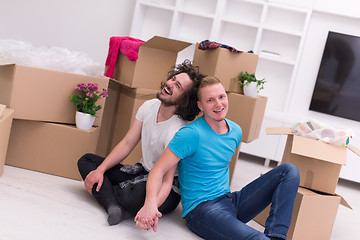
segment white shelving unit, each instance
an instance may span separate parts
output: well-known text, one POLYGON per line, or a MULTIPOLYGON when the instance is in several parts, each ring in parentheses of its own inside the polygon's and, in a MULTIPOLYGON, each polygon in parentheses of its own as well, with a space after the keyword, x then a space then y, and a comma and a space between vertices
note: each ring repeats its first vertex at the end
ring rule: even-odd
MULTIPOLYGON (((267 82, 261 94, 268 97, 268 101, 263 124, 259 138, 250 143, 243 143, 240 151, 253 155, 265 158, 269 163, 269 160, 281 161, 286 140, 286 136, 266 135, 265 127, 292 126, 294 122, 293 106, 290 100, 295 93, 295 87, 299 87, 299 83, 295 84, 301 56, 311 17, 321 11, 342 16, 337 10, 342 3, 334 0, 330 1, 322 0, 137 0, 135 8, 131 30, 131 37, 147 40, 156 35, 172 38, 194 43, 208 39, 214 41, 227 44, 243 51, 253 50, 259 57, 256 73, 257 78, 266 78, 267 82)), ((349 151, 348 158, 348 163, 341 172, 341 177, 350 180, 360 182, 360 178, 356 170, 360 165, 357 156, 349 151)), ((178 54, 178 63, 185 58, 192 59, 195 46, 193 45, 178 54)), ((346 23, 351 16, 356 17, 350 4, 346 9, 347 13, 346 23)), ((355 142, 354 146, 360 146, 360 142, 355 142)), ((357 24, 345 24, 350 27, 357 24)))
MULTIPOLYGON (((256 72, 257 78, 265 78, 267 82, 261 94, 268 97, 267 109, 262 130, 263 134, 260 138, 251 143, 243 144, 241 151, 273 160, 280 161, 283 154, 278 154, 278 148, 274 148, 274 143, 280 142, 281 136, 273 136, 269 137, 263 136, 265 132, 265 126, 282 126, 285 122, 289 100, 292 95, 295 76, 312 11, 311 6, 313 0, 300 1, 296 0, 286 1, 276 0, 142 0, 137 0, 131 30, 131 36, 145 40, 157 35, 194 43, 208 39, 212 41, 223 43, 244 51, 252 50, 259 55, 259 59, 256 72), (263 146, 260 148, 256 145, 263 146)), ((192 55, 187 57, 191 59, 192 55)))

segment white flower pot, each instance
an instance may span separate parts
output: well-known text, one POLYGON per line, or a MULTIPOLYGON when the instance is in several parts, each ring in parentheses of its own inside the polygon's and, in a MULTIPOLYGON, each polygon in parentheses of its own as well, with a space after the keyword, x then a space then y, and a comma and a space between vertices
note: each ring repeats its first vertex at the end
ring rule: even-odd
POLYGON ((91 114, 84 113, 77 111, 76 112, 75 120, 76 124, 76 127, 82 130, 90 130, 93 125, 93 124, 95 120, 95 116, 89 115, 91 114))
POLYGON ((247 83, 243 86, 244 94, 244 95, 252 97, 257 97, 258 93, 258 89, 257 84, 256 82, 249 82, 251 83, 247 83))

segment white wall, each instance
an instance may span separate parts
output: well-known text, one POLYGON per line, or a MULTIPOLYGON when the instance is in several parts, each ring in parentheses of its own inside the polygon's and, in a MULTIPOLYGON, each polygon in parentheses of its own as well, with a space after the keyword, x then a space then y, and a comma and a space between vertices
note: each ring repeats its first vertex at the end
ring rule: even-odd
POLYGON ((46 0, 0 0, 0 39, 11 39, 31 42, 35 47, 48 46, 55 46, 70 49, 68 50, 83 52, 87 53, 92 59, 100 64, 104 64, 107 56, 109 39, 112 36, 129 36, 135 3, 135 0, 46 0))
MULTIPOLYGON (((296 78, 296 82, 293 96, 290 104, 289 115, 292 118, 304 120, 304 118, 314 118, 321 120, 338 127, 343 128, 347 127, 352 128, 355 132, 357 137, 360 137, 360 126, 359 122, 323 114, 319 114, 308 110, 318 71, 328 32, 331 31, 360 36, 360 18, 347 17, 343 16, 314 11, 310 23, 307 36, 302 53, 302 55, 296 78)), ((357 108, 359 106, 353 106, 357 108)))

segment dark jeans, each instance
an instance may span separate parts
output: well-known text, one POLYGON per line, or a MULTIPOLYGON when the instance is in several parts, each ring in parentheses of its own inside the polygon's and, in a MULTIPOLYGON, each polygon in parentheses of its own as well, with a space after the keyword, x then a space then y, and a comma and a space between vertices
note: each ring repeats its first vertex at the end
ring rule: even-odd
POLYGON ((280 165, 247 185, 241 190, 223 195, 213 200, 206 201, 201 203, 194 209, 188 213, 185 219, 189 228, 198 235, 206 239, 221 240, 243 239, 250 240, 262 240, 269 239, 268 236, 277 237, 286 239, 287 232, 290 225, 294 201, 296 196, 299 184, 299 172, 296 166, 289 163, 285 163, 280 165), (272 202, 270 213, 265 225, 265 233, 262 233, 245 224, 252 219, 272 202))
MULTIPOLYGON (((131 174, 125 173, 119 170, 123 165, 119 164, 105 172, 102 186, 98 193, 95 189, 97 184, 94 185, 92 192, 98 203, 106 210, 112 205, 121 205, 125 210, 134 215, 138 212, 145 202, 146 190, 146 182, 139 183, 121 190, 118 183, 133 179, 138 176, 147 174, 149 173, 145 170, 137 174, 131 174)), ((78 161, 78 167, 80 174, 84 180, 89 173, 94 170, 104 161, 104 157, 89 153, 82 156, 78 161)), ((170 194, 163 204, 159 207, 159 211, 165 214, 174 210, 180 202, 180 195, 171 190, 170 194)))

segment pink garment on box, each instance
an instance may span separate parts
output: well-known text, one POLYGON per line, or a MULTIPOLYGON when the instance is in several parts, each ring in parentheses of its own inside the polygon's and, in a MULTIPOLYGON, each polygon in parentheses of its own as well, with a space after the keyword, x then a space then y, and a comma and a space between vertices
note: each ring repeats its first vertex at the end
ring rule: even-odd
POLYGON ((138 52, 139 48, 144 42, 144 41, 130 37, 111 37, 109 43, 109 49, 108 54, 105 65, 108 66, 105 76, 110 77, 108 78, 113 78, 113 75, 119 51, 126 56, 131 61, 136 61, 138 58, 138 52))

